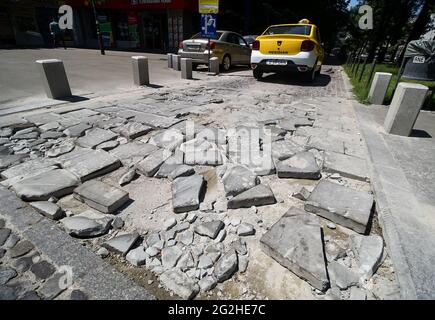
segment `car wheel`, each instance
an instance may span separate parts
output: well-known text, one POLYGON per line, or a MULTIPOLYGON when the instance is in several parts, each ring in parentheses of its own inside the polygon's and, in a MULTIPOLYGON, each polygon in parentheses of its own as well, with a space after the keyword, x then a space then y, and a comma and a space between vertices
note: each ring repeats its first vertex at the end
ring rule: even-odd
POLYGON ((320 65, 318 70, 316 72, 316 76, 320 76, 322 67, 322 65, 320 65))
POLYGON ((314 82, 316 75, 316 71, 314 67, 311 71, 307 72, 306 71, 303 75, 304 79, 305 82, 310 83, 314 82))
POLYGON ((254 69, 253 71, 253 75, 255 79, 259 80, 261 79, 263 75, 263 71, 261 71, 261 70, 257 68, 258 69, 254 69))
POLYGON ((223 58, 222 63, 222 70, 226 72, 230 70, 231 66, 231 57, 229 55, 225 55, 223 58))

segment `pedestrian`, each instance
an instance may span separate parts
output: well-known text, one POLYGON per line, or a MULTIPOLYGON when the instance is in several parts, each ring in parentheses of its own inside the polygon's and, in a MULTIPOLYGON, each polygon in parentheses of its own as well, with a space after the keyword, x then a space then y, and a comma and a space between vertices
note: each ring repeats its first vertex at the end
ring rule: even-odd
POLYGON ((49 27, 53 40, 53 48, 57 47, 56 46, 56 41, 58 40, 62 41, 63 46, 65 50, 67 49, 66 46, 63 33, 59 26, 58 22, 53 18, 52 17, 52 21, 49 25, 49 27))

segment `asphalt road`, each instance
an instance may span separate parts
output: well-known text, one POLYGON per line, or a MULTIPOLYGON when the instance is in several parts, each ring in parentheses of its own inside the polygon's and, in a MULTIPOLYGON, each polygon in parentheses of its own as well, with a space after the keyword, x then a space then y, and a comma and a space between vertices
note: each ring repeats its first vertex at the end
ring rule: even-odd
POLYGON ((180 73, 167 68, 166 55, 131 52, 107 51, 103 57, 98 50, 79 49, 69 48, 65 51, 62 47, 54 49, 24 49, 0 50, 0 108, 3 108, 13 102, 27 98, 38 99, 46 98, 40 79, 40 75, 35 61, 41 59, 62 59, 65 67, 73 94, 79 96, 91 93, 98 94, 104 94, 133 89, 131 56, 140 55, 145 55, 149 58, 150 80, 153 85, 164 85, 179 80, 180 73))

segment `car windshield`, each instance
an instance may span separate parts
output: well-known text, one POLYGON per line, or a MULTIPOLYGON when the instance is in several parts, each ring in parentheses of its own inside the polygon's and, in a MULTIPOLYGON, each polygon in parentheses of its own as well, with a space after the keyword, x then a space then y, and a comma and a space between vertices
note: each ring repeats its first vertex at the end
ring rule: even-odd
MULTIPOLYGON (((207 38, 202 36, 201 33, 198 33, 191 37, 193 38, 190 39, 207 39, 207 38)), ((221 32, 216 32, 216 36, 214 37, 212 37, 210 38, 216 40, 220 39, 223 33, 221 32)))
POLYGON ((287 34, 292 35, 310 35, 311 31, 311 26, 305 25, 290 25, 288 26, 278 26, 270 27, 265 31, 264 35, 287 34))

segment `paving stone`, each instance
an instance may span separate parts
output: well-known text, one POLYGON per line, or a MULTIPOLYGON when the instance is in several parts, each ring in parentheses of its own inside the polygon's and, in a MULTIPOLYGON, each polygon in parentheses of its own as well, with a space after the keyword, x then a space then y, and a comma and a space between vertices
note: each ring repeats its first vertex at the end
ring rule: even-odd
POLYGON ((53 131, 47 131, 43 133, 41 133, 40 138, 41 139, 57 139, 62 137, 65 135, 61 132, 53 131))
POLYGON ((198 265, 197 267, 201 269, 207 269, 213 266, 214 262, 211 257, 210 258, 207 254, 203 254, 199 259, 198 265))
POLYGON ((182 255, 177 264, 176 267, 181 269, 184 273, 185 272, 196 267, 197 263, 194 258, 191 250, 188 250, 187 252, 182 255))
POLYGON ((111 140, 113 141, 108 141, 101 144, 96 147, 97 151, 98 150, 102 149, 100 150, 109 151, 115 149, 120 144, 119 141, 115 140, 111 140))
POLYGON ((102 258, 106 258, 110 253, 106 248, 102 247, 97 250, 96 254, 102 258))
POLYGON ((194 223, 195 222, 197 218, 197 214, 196 214, 192 212, 188 214, 186 218, 186 221, 190 223, 194 223))
POLYGON ((259 181, 257 175, 247 168, 243 166, 235 166, 227 170, 222 180, 225 190, 227 196, 235 196, 258 185, 259 181))
POLYGON ((137 247, 137 248, 130 250, 126 256, 126 260, 132 264, 132 265, 139 266, 144 265, 146 261, 147 255, 143 247, 141 246, 137 247))
POLYGON ((216 128, 204 128, 196 134, 196 139, 202 139, 214 143, 218 145, 222 145, 226 144, 226 133, 224 130, 216 128))
POLYGON ((35 263, 31 266, 30 270, 38 279, 42 279, 44 280, 49 278, 56 270, 54 266, 50 263, 47 261, 43 260, 36 263, 35 263))
POLYGON ((350 245, 352 252, 353 252, 359 268, 367 279, 368 279, 376 272, 378 268, 382 263, 384 250, 383 251, 383 246, 384 246, 382 237, 375 235, 369 236, 351 235, 349 239, 350 239, 350 245))
POLYGON ((64 227, 67 233, 75 237, 82 238, 95 237, 100 236, 107 233, 110 224, 105 223, 100 223, 96 220, 84 217, 72 216, 73 217, 68 217, 61 220, 60 221, 64 227))
POLYGON ((21 162, 28 157, 24 154, 15 154, 13 155, 2 155, 0 158, 0 170, 2 170, 6 169, 12 165, 17 164, 21 162))
POLYGON ((112 222, 111 225, 113 229, 118 230, 124 227, 125 223, 123 219, 122 218, 118 216, 119 217, 115 217, 112 222))
POLYGON ((9 250, 9 254, 11 258, 15 258, 20 257, 28 253, 32 250, 33 250, 34 246, 32 243, 26 240, 23 240, 18 243, 12 248, 9 250))
POLYGON ((38 295, 36 291, 32 290, 26 292, 17 300, 23 300, 32 301, 41 300, 41 299, 38 295))
POLYGON ((15 289, 11 287, 4 285, 0 285, 0 300, 16 300, 18 296, 15 289))
POLYGON ((369 174, 367 165, 365 160, 355 157, 343 154, 332 152, 325 152, 324 172, 339 173, 341 176, 357 180, 364 181, 369 180, 369 174))
POLYGON ((150 256, 148 257, 153 257, 157 256, 160 252, 160 250, 154 247, 149 247, 146 249, 146 253, 150 256))
POLYGON ((322 231, 317 217, 297 208, 292 208, 263 235, 260 242, 263 251, 279 263, 300 277, 308 281, 312 286, 321 291, 325 291, 328 287, 329 283, 325 263, 325 259, 323 247, 322 231))
POLYGON ((215 288, 217 284, 217 280, 212 276, 207 276, 199 280, 198 284, 200 288, 201 292, 207 292, 215 288))
POLYGON ((173 181, 172 186, 172 203, 173 209, 175 213, 180 213, 192 211, 199 209, 200 201, 200 197, 204 190, 204 180, 203 176, 197 175, 186 177, 180 177, 173 181))
POLYGON ((182 121, 181 119, 178 119, 174 117, 169 117, 157 115, 149 113, 139 112, 135 112, 134 115, 134 121, 143 123, 154 128, 161 128, 165 129, 170 127, 182 121))
POLYGON ((221 283, 227 280, 232 277, 233 274, 237 271, 238 267, 238 260, 237 253, 233 250, 231 249, 223 255, 217 262, 214 267, 214 270, 213 275, 217 280, 217 281, 221 283))
POLYGON ((301 152, 293 156, 288 159, 282 161, 278 161, 276 165, 277 174, 279 178, 284 178, 307 179, 312 179, 316 180, 321 178, 321 174, 320 169, 313 154, 310 152, 301 152))
POLYGON ((303 201, 306 201, 311 193, 311 191, 304 187, 303 187, 298 191, 293 193, 292 196, 293 197, 303 201))
POLYGON ((38 201, 36 202, 31 202, 30 205, 43 215, 53 220, 57 220, 62 218, 64 217, 64 213, 62 209, 57 205, 54 203, 47 201, 38 201))
POLYGON ((176 269, 172 269, 174 270, 169 270, 160 275, 160 281, 166 289, 174 292, 175 294, 184 299, 189 300, 194 298, 200 290, 198 284, 184 273, 176 269))
POLYGON ((255 230, 254 226, 248 223, 242 223, 237 229, 237 234, 240 236, 248 236, 255 235, 255 230))
MULTIPOLYGON (((18 131, 9 139, 14 140, 23 140, 36 139, 39 137, 39 133, 35 131, 25 133, 18 131)), ((20 130, 23 131, 25 130, 20 130)))
POLYGON ((33 254, 33 255, 21 257, 17 259, 13 262, 13 266, 17 272, 22 273, 26 272, 26 271, 30 270, 31 266, 40 259, 39 255, 35 254, 33 254))
POLYGON ((13 129, 9 127, 5 127, 7 128, 1 128, 0 131, 0 137, 2 138, 6 138, 10 137, 13 133, 13 129))
POLYGON ((246 255, 248 252, 247 246, 245 241, 243 239, 239 238, 238 239, 231 242, 230 247, 234 249, 237 253, 239 255, 246 255))
POLYGON ((68 153, 72 151, 75 147, 75 145, 73 141, 69 140, 66 140, 54 146, 49 150, 46 152, 46 156, 50 158, 54 158, 68 153))
POLYGON ((5 221, 5 220, 0 218, 0 229, 5 227, 6 222, 5 221))
POLYGON ((20 237, 13 233, 11 233, 8 238, 3 245, 3 246, 5 249, 9 249, 15 246, 18 242, 20 239, 20 237))
POLYGON ((238 255, 238 271, 242 273, 246 272, 248 267, 249 261, 249 257, 246 255, 238 255))
POLYGON ((194 240, 194 234, 192 231, 188 230, 184 231, 184 232, 177 234, 176 239, 179 242, 187 246, 192 244, 194 240))
POLYGON ((193 167, 185 165, 178 165, 168 176, 169 180, 173 181, 178 178, 180 177, 184 177, 191 176, 195 174, 195 171, 193 167))
POLYGON ((165 130, 158 133, 152 137, 150 138, 149 143, 158 147, 172 151, 179 147, 184 141, 184 136, 179 130, 173 129, 168 129, 170 130, 165 130))
POLYGON ((77 290, 72 290, 70 296, 70 300, 87 300, 89 299, 87 295, 83 291, 79 290, 75 289, 77 290))
POLYGON ((366 292, 364 290, 354 286, 350 288, 350 296, 349 300, 362 300, 362 301, 366 300, 367 296, 366 292))
POLYGON ((13 166, 1 172, 1 177, 8 179, 17 178, 22 179, 29 176, 42 172, 48 171, 50 169, 55 169, 59 167, 58 161, 51 159, 33 159, 35 160, 30 160, 13 166))
POLYGON ((92 128, 92 126, 86 123, 79 123, 79 124, 71 126, 63 131, 64 134, 69 137, 80 137, 84 135, 86 131, 92 128))
POLYGON ((137 171, 144 175, 148 177, 152 177, 156 174, 160 167, 164 162, 166 160, 171 156, 171 152, 165 149, 160 149, 152 153, 143 160, 136 164, 136 167, 137 171))
POLYGON ((120 164, 119 160, 104 150, 96 150, 82 149, 62 156, 58 158, 63 168, 69 171, 78 177, 83 182, 113 171, 119 168, 121 164, 120 164))
POLYGON ((135 169, 131 169, 127 172, 119 179, 118 184, 121 186, 123 186, 130 183, 134 178, 136 175, 136 171, 135 169))
POLYGON ((80 137, 76 140, 76 144, 79 146, 86 148, 90 148, 94 149, 97 146, 101 144, 110 140, 113 140, 117 138, 117 135, 111 131, 98 128, 94 128, 87 131, 86 132, 84 136, 80 137))
POLYGON ((155 175, 156 178, 167 178, 171 173, 173 171, 180 165, 176 164, 170 164, 165 161, 160 167, 155 175))
POLYGON ((168 230, 172 228, 177 224, 177 220, 173 217, 172 217, 168 219, 163 223, 164 230, 168 230))
POLYGON ((285 160, 298 153, 304 151, 304 147, 293 141, 289 140, 285 140, 281 141, 277 141, 272 143, 272 155, 274 159, 279 160, 285 160))
POLYGON ((14 278, 18 275, 16 271, 14 269, 7 267, 0 266, 0 285, 3 285, 9 282, 9 280, 13 279, 14 278))
POLYGON ((0 248, 0 259, 3 258, 6 252, 6 249, 2 248, 0 248))
POLYGON ((149 247, 150 247, 159 242, 161 239, 160 235, 157 233, 153 233, 149 235, 145 241, 146 245, 149 247))
POLYGON ((275 197, 271 189, 267 185, 260 184, 228 200, 228 208, 230 209, 245 208, 249 208, 253 206, 260 206, 273 204, 277 203, 275 197))
POLYGON ((91 207, 104 213, 113 213, 123 205, 129 200, 129 194, 125 191, 96 180, 92 180, 84 183, 80 186, 74 189, 74 198, 75 198, 85 203, 91 207))
POLYGON ((221 229, 223 229, 225 225, 222 221, 218 220, 212 220, 214 221, 206 222, 197 225, 194 227, 194 231, 198 234, 202 236, 206 236, 212 239, 215 239, 219 233, 221 229))
POLYGON ((333 222, 353 230, 359 233, 365 233, 370 216, 373 203, 373 196, 363 191, 359 191, 324 180, 321 180, 313 191, 305 204, 305 210, 319 215, 333 222))
POLYGON ((308 143, 308 146, 319 150, 330 151, 344 154, 344 142, 341 140, 328 136, 327 137, 323 136, 311 136, 308 143))
POLYGON ((138 122, 129 122, 125 124, 123 124, 115 129, 114 131, 118 132, 120 135, 130 140, 132 140, 144 135, 153 130, 153 128, 151 127, 138 122))
POLYGON ((41 287, 38 290, 39 295, 45 299, 50 300, 55 298, 63 292, 66 288, 64 281, 66 281, 62 278, 66 277, 66 275, 61 273, 56 273, 55 275, 43 283, 41 287))
POLYGON ((124 256, 128 253, 131 248, 136 242, 139 238, 139 235, 136 233, 132 233, 130 234, 126 234, 117 236, 103 243, 102 246, 109 250, 113 252, 122 254, 124 256))
POLYGON ((126 167, 130 167, 144 159, 144 158, 158 149, 155 145, 148 144, 135 141, 134 142, 130 142, 126 144, 121 145, 114 149, 110 151, 110 154, 121 161, 122 165, 126 167))
POLYGON ((216 238, 214 239, 216 243, 217 242, 221 242, 225 240, 227 233, 225 229, 222 229, 218 234, 216 238))
POLYGON ((296 129, 295 122, 291 120, 282 120, 277 123, 277 127, 287 131, 295 131, 296 129))
POLYGON ((336 286, 343 290, 345 290, 352 286, 358 285, 359 281, 359 275, 347 267, 336 261, 331 261, 328 265, 328 272, 332 286, 336 286))
POLYGON ((0 231, 0 246, 2 246, 8 239, 11 233, 11 230, 7 228, 1 228, 0 231))
POLYGON ((172 268, 176 266, 179 260, 183 254, 183 252, 180 247, 176 246, 171 246, 173 247, 165 247, 161 252, 161 259, 163 267, 170 268, 172 268))

